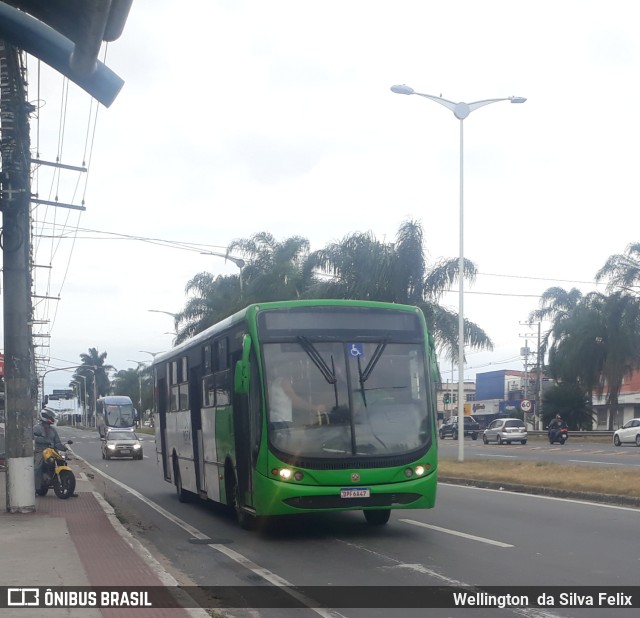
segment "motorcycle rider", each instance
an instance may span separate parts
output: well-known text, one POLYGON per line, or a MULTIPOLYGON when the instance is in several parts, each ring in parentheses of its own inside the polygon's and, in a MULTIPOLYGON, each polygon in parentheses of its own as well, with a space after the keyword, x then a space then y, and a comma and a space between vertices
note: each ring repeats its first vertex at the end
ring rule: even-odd
POLYGON ((560 414, 557 414, 554 420, 552 420, 548 427, 550 440, 555 440, 558 436, 560 430, 567 427, 566 423, 562 418, 560 414))
POLYGON ((52 447, 59 451, 68 451, 67 446, 62 443, 54 426, 55 420, 55 415, 49 410, 44 408, 40 411, 39 418, 39 422, 33 427, 33 434, 35 442, 34 451, 34 470, 35 488, 39 489, 42 482, 43 454, 43 450, 48 447, 52 447))

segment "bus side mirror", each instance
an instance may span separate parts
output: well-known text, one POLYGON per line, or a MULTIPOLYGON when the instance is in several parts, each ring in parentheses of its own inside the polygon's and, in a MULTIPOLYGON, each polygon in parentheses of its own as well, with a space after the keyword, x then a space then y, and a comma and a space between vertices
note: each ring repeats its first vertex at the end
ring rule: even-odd
POLYGON ((247 394, 249 390, 251 364, 249 358, 251 347, 251 338, 249 334, 245 334, 243 337, 242 350, 242 358, 236 364, 234 378, 234 388, 236 393, 241 394, 247 394))

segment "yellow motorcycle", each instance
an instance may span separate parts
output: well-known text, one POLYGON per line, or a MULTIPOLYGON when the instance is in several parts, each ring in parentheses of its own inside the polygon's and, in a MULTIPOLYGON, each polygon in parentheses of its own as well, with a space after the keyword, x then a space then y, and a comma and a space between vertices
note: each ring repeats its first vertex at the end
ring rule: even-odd
MULTIPOLYGON (((43 450, 42 475, 41 487, 35 489, 38 496, 45 496, 48 492, 49 488, 52 487, 56 496, 61 499, 66 499, 74 495, 76 483, 75 475, 67 463, 65 454, 60 452, 52 447, 48 447, 43 450)), ((68 441, 67 444, 72 444, 72 441, 68 441)))

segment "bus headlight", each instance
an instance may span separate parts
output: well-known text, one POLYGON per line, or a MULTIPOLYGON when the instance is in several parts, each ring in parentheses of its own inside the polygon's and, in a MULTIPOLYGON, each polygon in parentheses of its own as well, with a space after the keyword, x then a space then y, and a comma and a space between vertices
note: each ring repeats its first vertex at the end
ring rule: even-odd
POLYGON ((404 469, 404 474, 406 478, 411 478, 415 474, 416 476, 420 476, 424 475, 429 466, 428 464, 426 468, 422 465, 418 465, 414 468, 416 469, 408 468, 404 469))
POLYGON ((304 472, 297 470, 295 472, 288 468, 284 468, 280 469, 275 468, 272 470, 272 474, 279 477, 283 480, 291 480, 292 478, 297 481, 302 481, 304 477, 304 472))

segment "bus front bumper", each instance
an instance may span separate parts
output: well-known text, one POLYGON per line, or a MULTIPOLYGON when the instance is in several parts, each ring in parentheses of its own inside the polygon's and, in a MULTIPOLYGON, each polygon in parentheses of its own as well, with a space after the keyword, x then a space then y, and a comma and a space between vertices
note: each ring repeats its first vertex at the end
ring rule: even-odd
POLYGON ((394 483, 349 487, 307 485, 270 479, 256 474, 256 500, 255 505, 257 515, 278 515, 327 511, 374 509, 400 509, 431 508, 435 507, 437 474, 434 470, 432 473, 420 478, 394 483), (366 490, 361 492, 343 491, 355 489, 366 490), (344 496, 352 493, 352 498, 344 496))

